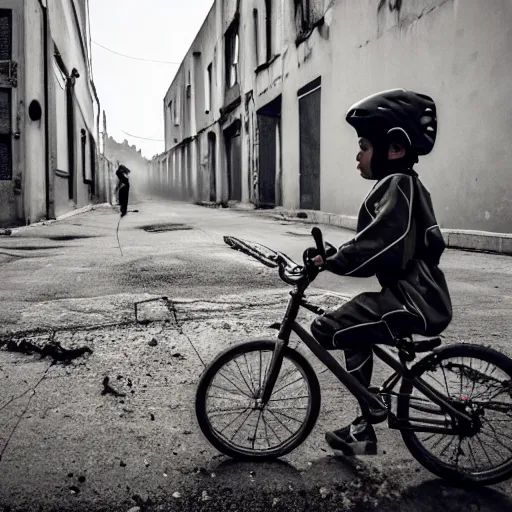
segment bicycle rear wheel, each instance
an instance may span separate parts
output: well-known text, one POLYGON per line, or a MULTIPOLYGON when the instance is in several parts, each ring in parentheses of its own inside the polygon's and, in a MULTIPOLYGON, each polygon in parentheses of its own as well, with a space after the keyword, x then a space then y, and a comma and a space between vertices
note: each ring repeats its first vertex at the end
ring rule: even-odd
MULTIPOLYGON (((460 485, 489 485, 497 483, 512 476, 512 360, 495 350, 477 345, 455 344, 444 348, 422 359, 411 370, 442 394, 451 404, 465 405, 464 410, 480 425, 475 434, 468 436, 418 432, 402 430, 401 435, 411 454, 427 469, 438 476, 460 485)), ((414 419, 415 423, 427 419, 436 419, 450 427, 455 425, 452 417, 414 388, 410 380, 403 379, 397 406, 397 416, 401 419, 414 419)))
POLYGON ((262 406, 258 401, 269 367, 275 345, 275 340, 257 340, 242 343, 223 352, 210 364, 200 380, 196 394, 196 414, 200 428, 210 443, 221 452, 231 457, 253 460, 264 460, 282 456, 296 448, 307 438, 314 426, 319 414, 321 397, 318 379, 312 367, 302 355, 288 347, 284 348, 284 357, 281 369, 268 404, 262 406))

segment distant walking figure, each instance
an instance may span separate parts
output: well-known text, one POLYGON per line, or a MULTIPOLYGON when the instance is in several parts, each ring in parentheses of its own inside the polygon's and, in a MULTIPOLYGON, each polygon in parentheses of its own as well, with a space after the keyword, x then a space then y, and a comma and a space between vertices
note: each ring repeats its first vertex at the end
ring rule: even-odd
POLYGON ((122 164, 120 164, 116 172, 116 176, 118 177, 119 181, 114 192, 118 194, 118 200, 120 207, 121 217, 125 216, 127 212, 129 192, 130 186, 128 175, 130 171, 127 167, 122 164))

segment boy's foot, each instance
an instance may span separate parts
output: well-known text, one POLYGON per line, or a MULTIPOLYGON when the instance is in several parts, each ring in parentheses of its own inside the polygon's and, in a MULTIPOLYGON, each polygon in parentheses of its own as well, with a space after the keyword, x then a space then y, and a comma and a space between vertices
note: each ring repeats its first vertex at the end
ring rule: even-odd
POLYGON ((377 438, 373 426, 367 423, 363 417, 358 417, 348 426, 338 430, 326 433, 325 437, 327 442, 331 448, 342 451, 346 456, 363 455, 377 455, 377 438))

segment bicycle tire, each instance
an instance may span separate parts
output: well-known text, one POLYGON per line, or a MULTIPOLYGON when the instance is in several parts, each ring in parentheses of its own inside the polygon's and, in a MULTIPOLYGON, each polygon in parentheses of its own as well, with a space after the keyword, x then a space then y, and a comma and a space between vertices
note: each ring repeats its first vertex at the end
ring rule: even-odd
MULTIPOLYGON (((500 466, 483 472, 470 474, 461 472, 452 466, 443 462, 422 445, 415 432, 408 430, 401 430, 401 436, 407 448, 416 460, 424 467, 432 473, 459 486, 483 486, 495 484, 505 480, 512 476, 512 458, 500 466)), ((503 354, 493 349, 478 345, 455 344, 439 349, 418 361, 411 369, 414 373, 417 369, 419 378, 429 366, 440 360, 461 357, 471 357, 495 365, 512 379, 512 360, 503 354)), ((406 421, 409 417, 409 410, 410 396, 413 389, 411 380, 403 379, 400 390, 400 394, 397 404, 397 416, 406 421)))
POLYGON ((302 369, 309 389, 310 401, 308 411, 302 425, 295 435, 283 445, 272 450, 260 451, 255 451, 248 449, 238 449, 227 445, 211 426, 207 415, 206 406, 207 393, 211 382, 224 365, 234 358, 247 352, 266 351, 273 351, 275 346, 275 340, 262 339, 243 342, 225 350, 216 357, 205 370, 200 380, 196 393, 195 410, 198 423, 206 439, 220 452, 233 458, 254 461, 260 461, 278 458, 290 452, 296 448, 308 437, 315 425, 320 412, 321 396, 319 381, 313 369, 307 360, 298 352, 288 347, 284 349, 284 358, 288 358, 302 369))

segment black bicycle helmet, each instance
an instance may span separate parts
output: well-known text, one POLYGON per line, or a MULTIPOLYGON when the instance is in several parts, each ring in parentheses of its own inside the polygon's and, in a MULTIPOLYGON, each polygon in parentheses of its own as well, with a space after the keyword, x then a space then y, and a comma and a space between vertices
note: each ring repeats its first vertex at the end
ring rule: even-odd
POLYGON ((358 136, 368 138, 372 143, 377 139, 388 138, 394 131, 399 131, 402 139, 407 141, 413 153, 423 155, 430 153, 434 146, 437 132, 436 106, 432 98, 426 95, 399 88, 380 92, 365 98, 351 106, 346 115, 346 121, 357 130, 358 136))

